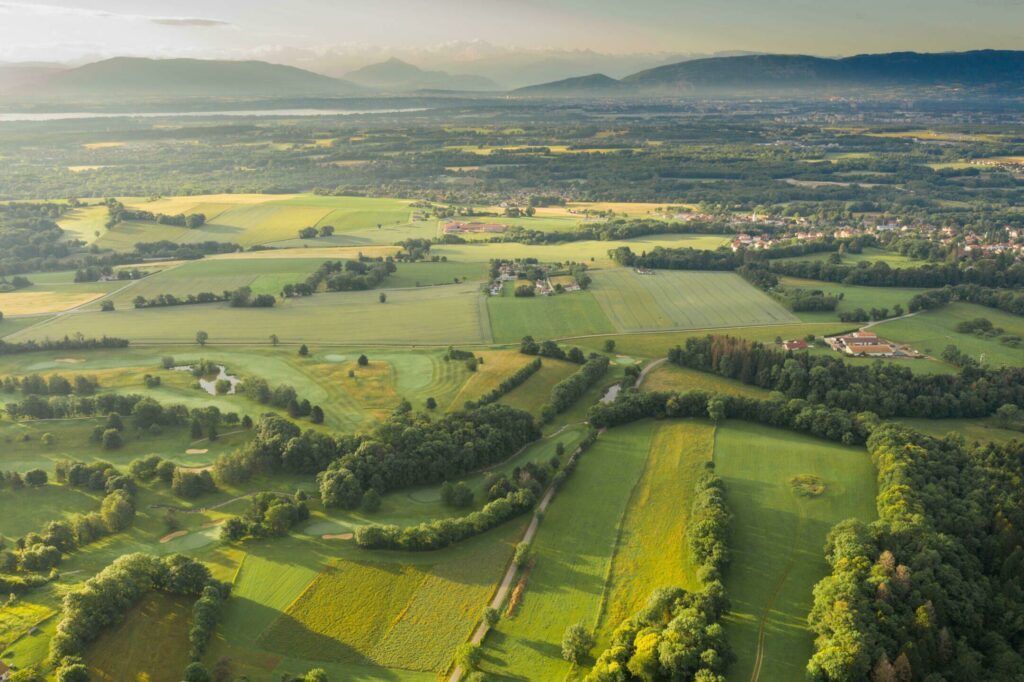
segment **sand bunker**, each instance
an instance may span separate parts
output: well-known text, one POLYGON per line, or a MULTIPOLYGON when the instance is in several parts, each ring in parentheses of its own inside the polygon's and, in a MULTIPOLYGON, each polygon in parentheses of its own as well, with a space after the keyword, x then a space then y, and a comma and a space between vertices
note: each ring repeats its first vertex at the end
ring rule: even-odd
POLYGON ((328 354, 323 357, 330 362, 343 362, 346 360, 346 356, 337 354, 328 354))
POLYGON ((185 454, 192 455, 197 455, 204 454, 208 453, 208 449, 202 449, 190 448, 185 451, 185 454))
POLYGON ((190 532, 187 530, 180 530, 168 534, 161 538, 159 542, 162 544, 186 535, 190 532))
POLYGON ((72 358, 58 358, 54 361, 58 363, 69 364, 77 364, 85 362, 85 358, 70 357, 72 358))
POLYGON ((354 534, 350 532, 346 533, 336 534, 327 534, 321 535, 322 539, 329 540, 350 540, 354 538, 354 534))

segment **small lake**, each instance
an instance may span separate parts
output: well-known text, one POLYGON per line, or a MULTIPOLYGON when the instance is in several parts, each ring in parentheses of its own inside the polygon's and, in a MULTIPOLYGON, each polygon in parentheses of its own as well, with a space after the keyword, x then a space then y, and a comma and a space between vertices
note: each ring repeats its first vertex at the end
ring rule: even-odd
POLYGON ((182 112, 99 112, 9 113, 0 113, 0 123, 33 121, 38 122, 83 119, 125 118, 210 117, 319 117, 387 114, 426 111, 425 107, 414 108, 354 110, 332 109, 282 109, 248 110, 198 111, 182 112))
MULTIPOLYGON (((211 380, 203 378, 198 379, 199 386, 211 395, 218 395, 216 389, 216 383, 221 380, 227 380, 230 384, 230 388, 227 393, 228 395, 235 394, 237 385, 242 381, 238 376, 227 374, 225 366, 217 365, 219 372, 217 376, 211 380)), ((192 373, 192 365, 184 365, 171 368, 175 371, 187 372, 192 373)))

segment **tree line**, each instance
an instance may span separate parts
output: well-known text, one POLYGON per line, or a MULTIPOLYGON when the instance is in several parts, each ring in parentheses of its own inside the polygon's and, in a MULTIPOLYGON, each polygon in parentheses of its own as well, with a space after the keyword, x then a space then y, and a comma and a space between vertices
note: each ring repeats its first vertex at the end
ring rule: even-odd
POLYGON ((203 226, 206 222, 206 217, 203 213, 181 214, 167 214, 152 212, 140 209, 128 209, 119 201, 110 197, 105 201, 108 211, 108 219, 105 226, 109 229, 122 222, 154 222, 160 224, 182 227, 193 229, 203 226))
POLYGON ((916 294, 910 301, 908 307, 911 312, 940 308, 950 302, 959 301, 980 305, 1016 315, 1024 316, 1024 290, 1000 290, 973 284, 947 286, 942 289, 916 294))
POLYGON ((254 308, 274 307, 277 298, 270 294, 260 294, 253 296, 250 286, 243 286, 233 290, 226 290, 219 294, 211 292, 201 292, 197 294, 189 294, 185 297, 181 298, 171 294, 161 294, 148 299, 141 295, 133 299, 133 304, 136 309, 222 302, 228 302, 231 307, 254 308))
POLYGON ((503 396, 524 383, 532 376, 541 369, 542 362, 539 356, 504 379, 498 386, 474 401, 466 401, 464 408, 470 410, 480 406, 496 402, 503 396))
POLYGON ((825 552, 832 572, 815 587, 810 623, 818 636, 813 656, 808 665, 809 680, 829 681, 871 679, 879 682, 906 679, 1006 680, 1024 677, 1024 629, 1024 592, 1019 581, 1024 568, 1024 496, 1018 483, 1024 470, 1024 441, 967 447, 960 438, 934 439, 895 424, 877 427, 866 444, 878 474, 878 521, 870 525, 858 520, 843 521, 830 531, 825 552))
POLYGON ((99 339, 79 336, 73 337, 66 336, 62 339, 52 340, 47 338, 41 341, 33 340, 21 342, 7 342, 0 339, 0 355, 7 355, 31 352, 107 349, 126 348, 130 342, 126 339, 104 336, 99 339))
POLYGON ((556 416, 568 409, 580 399, 587 390, 601 380, 607 372, 610 362, 607 356, 593 353, 587 361, 573 374, 556 384, 553 388, 548 402, 541 407, 541 417, 544 422, 549 422, 556 416))
POLYGON ((910 368, 880 361, 868 366, 845 363, 841 358, 780 350, 761 343, 729 336, 710 335, 700 338, 688 338, 684 345, 669 349, 668 360, 680 366, 716 374, 783 394, 789 398, 799 398, 854 412, 870 411, 882 417, 923 417, 929 419, 989 416, 1006 403, 1024 407, 1024 368, 1006 367, 987 369, 972 363, 956 374, 914 374, 910 368))

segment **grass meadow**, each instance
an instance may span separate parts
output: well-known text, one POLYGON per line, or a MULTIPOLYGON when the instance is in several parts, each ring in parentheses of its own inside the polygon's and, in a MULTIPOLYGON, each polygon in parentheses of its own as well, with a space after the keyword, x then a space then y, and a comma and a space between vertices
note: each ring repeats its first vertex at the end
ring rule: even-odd
POLYGON ((917 350, 933 357, 939 357, 947 345, 954 345, 974 359, 991 366, 1009 365, 1014 366, 1024 365, 1024 350, 1004 345, 997 340, 956 332, 955 327, 961 322, 981 318, 989 319, 994 326, 1004 328, 1007 334, 1024 337, 1024 319, 998 310, 968 303, 953 303, 938 309, 924 312, 907 318, 884 323, 873 328, 880 336, 909 344, 917 350))
POLYGON ((678 586, 688 589, 698 588, 696 572, 686 545, 686 527, 689 522, 692 490, 707 463, 711 462, 714 449, 714 426, 709 423, 694 421, 672 421, 658 424, 655 428, 643 474, 632 492, 621 526, 605 592, 604 603, 596 634, 598 652, 610 643, 612 633, 619 624, 642 608, 653 591, 660 587, 678 586))
POLYGON ((533 545, 538 561, 529 575, 524 597, 514 617, 502 619, 485 640, 483 669, 487 675, 502 679, 552 680, 564 678, 571 666, 561 658, 559 643, 566 627, 581 620, 592 628, 598 619, 616 542, 617 530, 630 498, 631 490, 642 474, 654 431, 654 424, 646 421, 610 430, 583 456, 573 476, 555 498, 541 524, 533 545))
POLYGON ((733 273, 674 271, 657 271, 652 275, 641 275, 630 269, 618 268, 595 272, 591 291, 618 331, 645 331, 663 329, 694 329, 718 327, 765 325, 795 322, 796 318, 790 312, 733 273))
POLYGON ((379 304, 377 291, 326 293, 299 299, 290 299, 273 308, 232 308, 225 304, 206 304, 143 309, 119 309, 113 312, 84 312, 62 316, 15 332, 6 338, 10 341, 55 338, 82 333, 87 337, 116 336, 136 342, 161 343, 189 343, 198 330, 208 331, 210 344, 227 343, 266 344, 271 334, 277 334, 283 343, 393 344, 403 345, 430 344, 439 345, 488 343, 491 338, 485 307, 476 284, 453 285, 444 287, 395 290, 389 291, 387 304, 379 304))
POLYGON ((575 335, 597 334, 611 332, 616 329, 589 290, 550 296, 514 298, 510 282, 501 296, 487 296, 486 305, 489 313, 492 335, 495 342, 502 343, 518 342, 523 336, 530 335, 538 339, 547 339, 575 335))
POLYGON ((731 562, 725 574, 725 586, 733 608, 726 618, 726 635, 737 657, 728 674, 729 680, 803 680, 804 668, 813 651, 813 635, 805 622, 812 603, 812 586, 829 572, 822 551, 827 533, 836 522, 855 517, 868 522, 875 518, 876 474, 864 448, 847 447, 790 432, 729 420, 717 428, 714 452, 715 468, 726 484, 727 502, 734 517, 730 536, 731 562), (822 497, 807 499, 794 494, 790 480, 801 473, 819 476, 827 487, 822 497))

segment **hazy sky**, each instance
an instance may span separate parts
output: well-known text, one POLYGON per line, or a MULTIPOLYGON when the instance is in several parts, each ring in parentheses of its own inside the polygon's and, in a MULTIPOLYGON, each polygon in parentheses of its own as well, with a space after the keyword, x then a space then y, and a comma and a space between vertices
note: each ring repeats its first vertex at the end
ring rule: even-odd
POLYGON ((1024 48, 1024 0, 661 0, 162 0, 54 0, 45 2, 0 0, 0 61, 68 60, 125 54, 145 56, 252 57, 301 49, 357 52, 367 46, 402 49, 426 48, 456 41, 482 41, 493 45, 529 48, 588 49, 606 53, 660 52, 691 53, 738 50, 832 55, 910 49, 934 51, 980 48, 1024 48))

